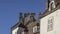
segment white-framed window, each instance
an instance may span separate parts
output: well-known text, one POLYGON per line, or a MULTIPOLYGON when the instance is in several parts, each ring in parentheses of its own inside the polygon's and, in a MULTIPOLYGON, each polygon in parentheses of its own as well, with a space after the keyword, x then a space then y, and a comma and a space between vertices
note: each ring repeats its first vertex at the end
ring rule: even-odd
POLYGON ((53 29, 53 24, 54 18, 52 17, 51 16, 48 20, 48 26, 47 31, 52 31, 53 29))
POLYGON ((36 33, 37 31, 37 26, 34 26, 33 29, 33 33, 36 33))

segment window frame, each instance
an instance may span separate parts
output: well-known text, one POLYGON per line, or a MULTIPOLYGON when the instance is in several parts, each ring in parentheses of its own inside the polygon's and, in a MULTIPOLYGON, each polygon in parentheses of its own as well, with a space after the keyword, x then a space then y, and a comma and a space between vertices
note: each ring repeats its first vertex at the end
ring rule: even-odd
POLYGON ((37 31, 37 26, 34 26, 33 29, 33 33, 36 33, 37 31))
POLYGON ((54 18, 53 16, 51 17, 49 17, 47 27, 47 31, 52 31, 53 30, 53 26, 54 18))

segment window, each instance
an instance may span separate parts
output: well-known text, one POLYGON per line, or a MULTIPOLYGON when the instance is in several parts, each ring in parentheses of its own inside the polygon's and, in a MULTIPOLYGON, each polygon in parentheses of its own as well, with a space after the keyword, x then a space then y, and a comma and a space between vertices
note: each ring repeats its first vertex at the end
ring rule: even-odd
POLYGON ((48 31, 54 30, 53 29, 53 17, 52 17, 48 19, 48 31))
POLYGON ((27 34, 24 30, 21 34, 27 34))
POLYGON ((37 31, 37 26, 34 26, 33 29, 33 33, 36 33, 37 31))
POLYGON ((21 34, 25 34, 24 30, 21 34))

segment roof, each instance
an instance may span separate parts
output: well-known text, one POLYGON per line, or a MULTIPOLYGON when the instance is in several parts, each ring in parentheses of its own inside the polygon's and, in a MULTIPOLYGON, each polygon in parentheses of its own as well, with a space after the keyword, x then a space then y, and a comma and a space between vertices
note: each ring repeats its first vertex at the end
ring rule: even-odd
POLYGON ((47 10, 42 14, 40 14, 40 19, 54 12, 59 9, 60 9, 60 5, 59 3, 58 7, 57 7, 53 10, 49 11, 47 10))
POLYGON ((13 30, 19 26, 21 24, 19 22, 17 23, 13 26, 12 25, 11 30, 13 30))

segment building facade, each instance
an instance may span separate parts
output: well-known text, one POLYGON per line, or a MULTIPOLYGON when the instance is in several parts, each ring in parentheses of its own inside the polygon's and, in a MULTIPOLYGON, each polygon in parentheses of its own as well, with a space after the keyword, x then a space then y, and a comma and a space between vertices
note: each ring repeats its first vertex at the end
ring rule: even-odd
POLYGON ((23 14, 21 12, 19 15, 19 20, 17 24, 16 24, 12 27, 11 28, 11 34, 60 34, 60 0, 46 0, 46 8, 44 13, 42 15, 40 12, 39 17, 39 19, 37 21, 35 18, 35 13, 25 13, 23 18, 23 14))
POLYGON ((22 13, 20 13, 19 22, 11 28, 11 34, 39 34, 40 33, 39 28, 40 30, 39 23, 35 18, 35 13, 25 13, 23 18, 22 13))
POLYGON ((44 13, 40 15, 40 34, 60 34, 60 0, 45 0, 47 1, 46 4, 46 9, 44 13))

